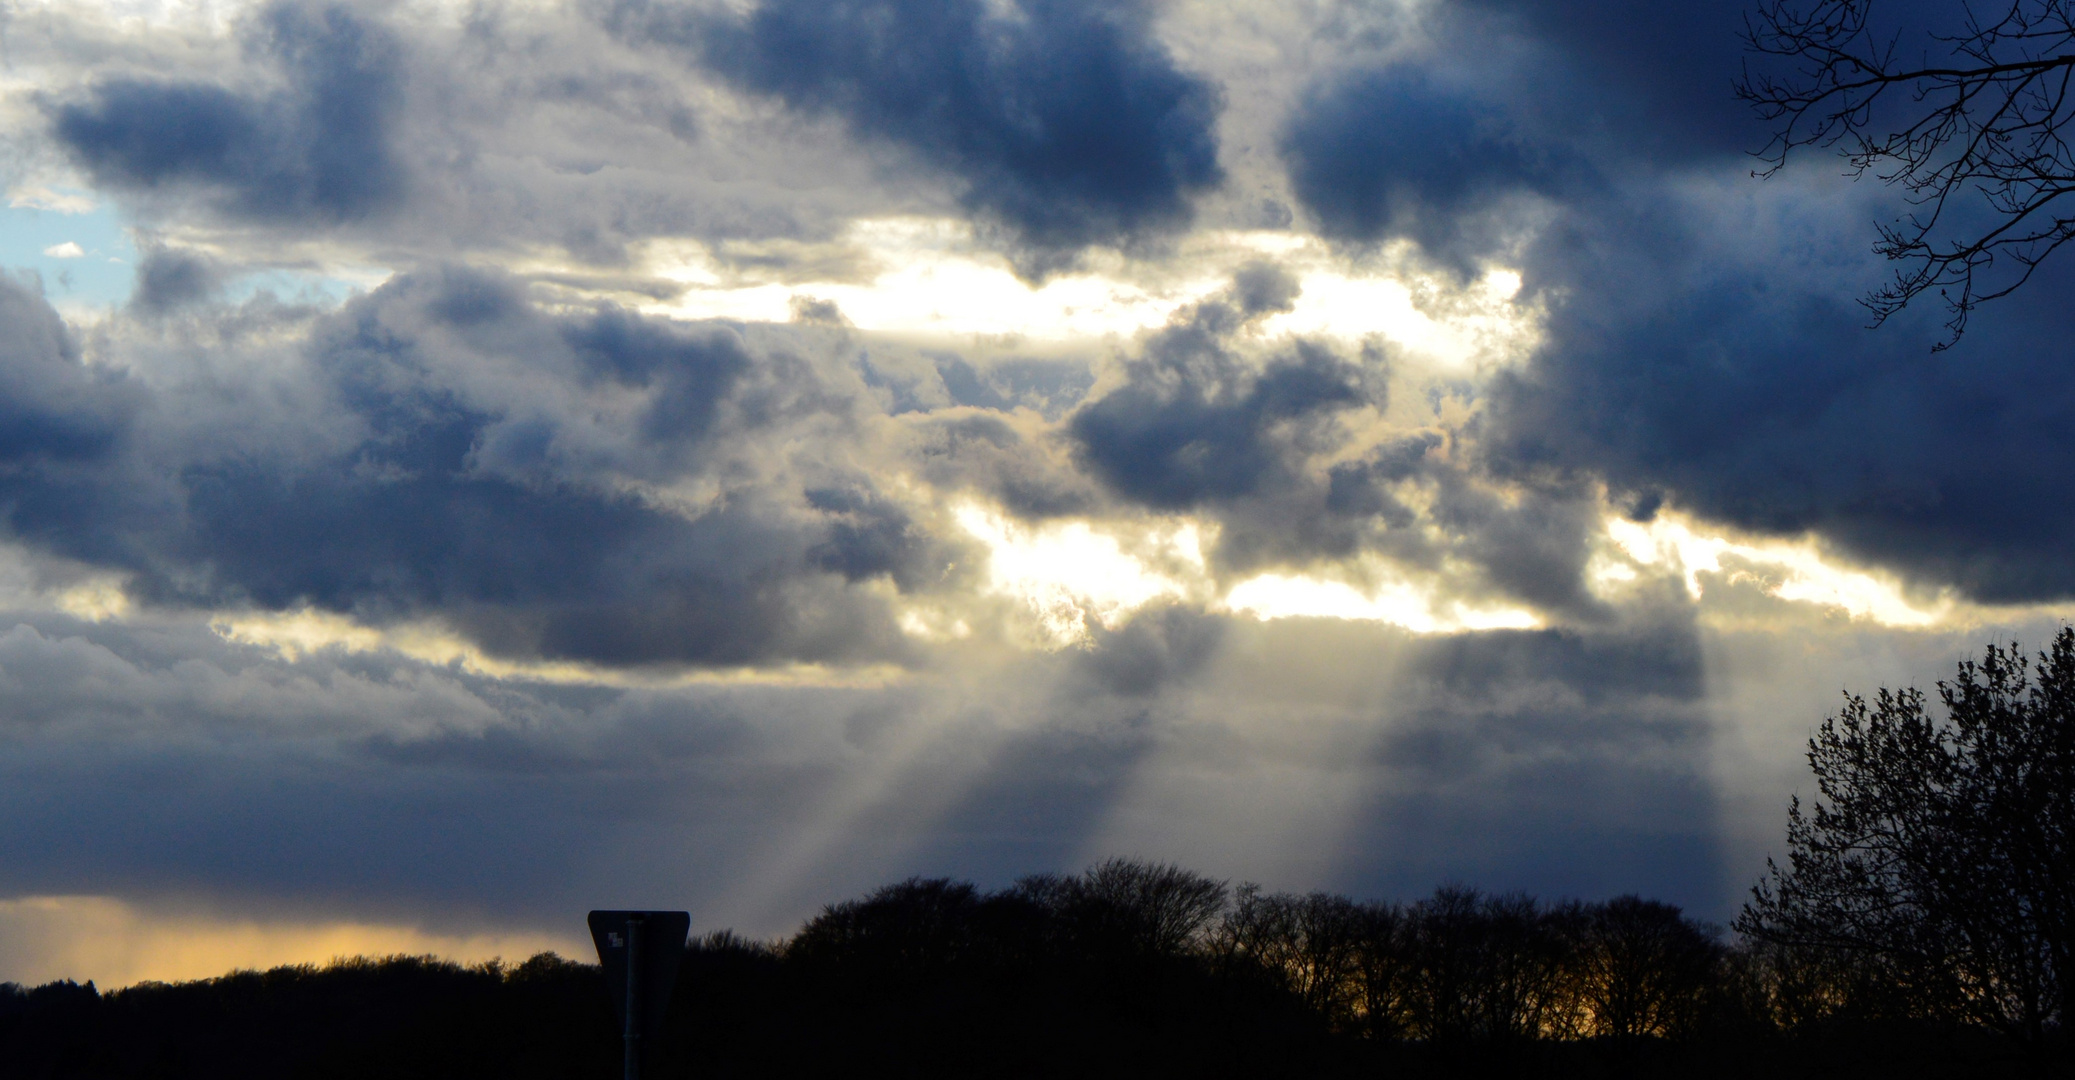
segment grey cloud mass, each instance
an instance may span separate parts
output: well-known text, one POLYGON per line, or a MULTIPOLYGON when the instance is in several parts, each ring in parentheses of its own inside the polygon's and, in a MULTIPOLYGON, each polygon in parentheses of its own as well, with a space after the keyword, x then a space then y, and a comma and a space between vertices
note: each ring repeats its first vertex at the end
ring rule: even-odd
MULTIPOLYGON (((506 683, 384 656, 329 652, 291 662, 174 620, 133 630, 47 619, 0 634, 0 676, 12 702, 4 727, 0 887, 20 893, 187 891, 255 909, 309 907, 381 915, 443 907, 445 919, 556 920, 599 890, 662 891, 710 918, 765 933, 786 928, 780 911, 874 881, 886 862, 1004 882, 1034 865, 1070 865, 1133 812, 1147 777, 1197 801, 1309 777, 1368 837, 1348 858, 1309 870, 1346 889, 1416 891, 1435 873, 1476 872, 1496 885, 1588 892, 1616 887, 1651 859, 1670 860, 1645 874, 1667 895, 1703 904, 1711 893, 1708 795, 1696 779, 1693 643, 1674 635, 1505 633, 1427 644, 1391 630, 1322 621, 1227 627, 1172 609, 1147 613, 1093 653, 909 689, 799 691, 756 687, 610 691, 506 683), (811 882, 771 876, 770 862, 832 802, 853 807, 834 827, 841 854, 811 882), (1602 789, 1618 813, 1571 802, 1581 785, 1602 789), (1294 704, 1312 715, 1305 727, 1257 722, 1294 704), (1357 706, 1326 714, 1305 699, 1330 692, 1357 706), (1502 846, 1474 839, 1502 821, 1502 846), (1261 676, 1310 679, 1307 691, 1261 676)), ((1271 812, 1272 798, 1242 818, 1204 820, 1169 843, 1221 872, 1267 834, 1308 852, 1342 823, 1271 812)))
POLYGON ((1214 84, 1180 70, 1151 31, 1152 12, 1139 3, 1091 3, 1084 0, 1023 0, 999 7, 971 0, 944 3, 907 0, 764 0, 739 23, 635 8, 618 16, 641 30, 668 24, 716 71, 746 89, 775 96, 800 111, 837 116, 859 135, 896 144, 961 180, 963 204, 1031 249, 1026 261, 1043 268, 1089 243, 1117 244, 1187 226, 1190 197, 1221 179, 1214 130, 1220 95, 1214 84))
POLYGON ((8 386, 0 400, 0 458, 12 471, 69 467, 101 457, 113 447, 135 399, 119 381, 84 369, 75 338, 63 321, 27 283, 0 277, 0 364, 8 373, 8 386))
POLYGON ((1283 152, 1289 164, 1293 189, 1329 235, 1355 240, 1414 239, 1429 253, 1444 258, 1487 254, 1500 241, 1506 200, 1522 196, 1558 195, 1584 166, 1478 96, 1475 86, 1441 84, 1434 73, 1413 68, 1357 72, 1312 88, 1284 135, 1283 152))
POLYGON ((1389 353, 1369 350, 1346 356, 1329 343, 1296 339, 1265 351, 1245 337, 1248 327, 1267 315, 1290 308, 1299 289, 1294 279, 1271 263, 1244 266, 1228 290, 1183 310, 1122 361, 1123 380, 1073 411, 1065 426, 1078 465, 1118 500, 1152 510, 1197 512, 1221 526, 1214 558, 1230 574, 1376 553, 1407 567, 1436 571, 1445 563, 1476 569, 1472 591, 1500 595, 1573 618, 1596 620, 1608 614, 1587 591, 1583 575, 1597 524, 1599 492, 1587 481, 1520 468, 1505 491, 1492 486, 1493 469, 1453 445, 1470 433, 1436 423, 1424 429, 1394 431, 1384 439, 1358 436, 1347 421, 1356 410, 1386 410, 1392 374, 1389 353))
POLYGON ((856 214, 962 208, 1031 274, 1064 268, 1087 245, 1130 245, 1171 237, 1191 224, 1194 200, 1220 184, 1217 84, 1181 68, 1153 30, 1154 12, 1139 6, 1043 1, 999 12, 981 3, 761 4, 738 18, 721 5, 640 3, 536 9, 485 4, 459 26, 390 5, 274 0, 236 18, 239 48, 198 61, 171 51, 144 64, 120 52, 94 76, 35 96, 54 148, 101 188, 126 198, 156 225, 191 223, 198 206, 218 225, 258 227, 277 242, 300 231, 431 261, 546 242, 589 265, 623 267, 639 244, 661 236, 744 242, 754 249, 716 252, 743 273, 784 276, 793 265, 823 266, 850 256, 821 248, 856 214), (901 148, 910 165, 889 169, 830 141, 814 117, 833 118, 863 143, 901 148), (755 123, 764 99, 784 102, 803 123, 755 123), (799 185, 802 168, 831 184, 799 185))
MULTIPOLYGON (((1552 90, 1535 75, 1439 83, 1429 69, 1453 61, 1451 53, 1334 77, 1301 102, 1283 136, 1296 192, 1330 232, 1354 239, 1408 236, 1442 259, 1462 258, 1464 230, 1488 229, 1466 254, 1491 256, 1490 207, 1509 192, 1544 198, 1548 218, 1518 257, 1529 295, 1549 298, 1548 338, 1525 368, 1498 379, 1483 453, 1493 469, 1526 480, 1553 466, 1604 479, 1641 505, 1671 504, 1749 529, 1791 535, 1813 531, 1860 557, 1995 603, 2063 599, 2075 588, 2061 557, 2070 402, 2064 368, 2066 270, 2049 266, 2033 292, 1952 354, 1927 355, 1938 334, 1918 311, 1871 332, 1854 299, 1877 282, 1878 266, 1856 255, 1879 208, 1870 190, 1827 191, 1820 178, 1796 172, 1754 191, 1727 142, 1740 132, 1747 149, 1764 142, 1757 124, 1733 125, 1719 109, 1690 104, 1703 85, 1727 87, 1739 69, 1734 48, 1669 25, 1670 13, 1534 4, 1488 4, 1563 70, 1591 68, 1602 74, 1552 90), (1566 167, 1590 153, 1598 168, 1566 167)), ((1741 7, 1706 4, 1677 17, 1724 22, 1741 7)))
POLYGON ((223 284, 224 272, 208 257, 161 247, 147 250, 137 267, 135 287, 130 300, 131 308, 146 314, 165 314, 209 299, 218 292, 223 284))
POLYGON ((1294 461, 1329 435, 1323 429, 1335 412, 1365 401, 1358 370, 1330 350, 1301 341, 1254 372, 1227 348, 1227 340, 1247 322, 1289 307, 1297 290, 1294 280, 1271 266, 1242 271, 1230 296, 1205 301, 1178 316, 1146 342, 1143 355, 1128 361, 1126 383, 1076 411, 1069 425, 1086 467, 1124 497, 1155 508, 1173 510, 1252 495, 1295 482, 1294 461))
POLYGON ((1455 7, 1448 45, 1458 57, 1488 50, 1497 34, 1518 35, 1537 56, 1524 75, 1536 97, 1521 103, 1544 129, 1560 130, 1568 137, 1633 159, 1669 164, 1708 159, 1735 161, 1748 151, 1754 125, 1748 110, 1730 91, 1744 60, 1745 5, 1718 0, 1670 6, 1639 0, 1470 0, 1455 7))
POLYGON ((274 222, 337 223, 381 213, 405 196, 407 177, 390 144, 402 99, 402 46, 388 29, 342 5, 282 3, 269 8, 250 26, 248 48, 276 70, 287 87, 262 94, 242 93, 215 83, 117 78, 96 83, 86 99, 49 105, 54 135, 99 184, 118 189, 197 188, 222 215, 274 222))
POLYGON ((871 169, 810 133, 743 127, 732 95, 674 59, 614 40, 585 7, 480 5, 468 19, 450 19, 436 6, 277 0, 223 9, 229 34, 166 27, 155 40, 133 39, 88 8, 52 12, 47 33, 26 35, 17 52, 46 75, 16 120, 39 136, 17 154, 69 166, 152 232, 205 240, 229 269, 293 267, 324 257, 386 265, 437 266, 469 252, 499 259, 519 250, 559 252, 585 280, 617 275, 637 295, 683 287, 627 270, 643 244, 661 237, 743 242, 758 250, 723 252, 743 273, 784 275, 796 263, 825 267, 855 256, 827 245, 851 214, 913 205, 906 195, 874 182, 871 169), (788 191, 784 179, 803 167, 834 183, 819 191, 788 191))
POLYGON ((193 385, 146 393, 136 380, 101 378, 81 365, 56 317, 17 286, 6 293, 23 321, 48 331, 40 351, 11 358, 7 405, 21 434, 43 433, 4 480, 10 532, 43 550, 128 573, 131 593, 159 603, 317 607, 378 620, 437 615, 499 654, 619 663, 739 664, 774 659, 899 659, 905 653, 881 603, 851 585, 883 576, 926 587, 922 539, 862 482, 786 492, 721 475, 715 503, 698 511, 670 509, 625 488, 626 481, 759 466, 709 453, 714 439, 754 440, 773 428, 840 417, 847 403, 801 359, 753 353, 733 329, 680 327, 607 308, 569 318, 541 314, 506 277, 457 270, 401 279, 312 323, 300 372, 317 416, 289 455, 258 442, 226 446, 185 445, 169 414, 209 405, 193 385))
MULTIPOLYGON (((1581 218, 1536 255, 1549 285, 1594 281, 1600 289, 1555 306, 1550 340, 1532 367, 1499 385, 1492 454, 1516 469, 1552 465, 1589 470, 1632 492, 1661 492, 1675 504, 1754 529, 1791 534, 1810 529, 1855 552, 1935 584, 1953 584, 1980 598, 2004 602, 2063 598, 2075 590, 2064 556, 2069 523, 2061 493, 2069 465, 2075 398, 2065 377, 2069 324, 2059 304, 2013 304, 1955 349, 1931 355, 1938 332, 1928 312, 1868 332, 1853 300, 1866 279, 1839 281, 1757 265, 1753 253, 1705 219, 1615 217, 1610 209, 1581 218)), ((2038 283, 2042 296, 2066 289, 2066 271, 2056 270, 2038 283)))

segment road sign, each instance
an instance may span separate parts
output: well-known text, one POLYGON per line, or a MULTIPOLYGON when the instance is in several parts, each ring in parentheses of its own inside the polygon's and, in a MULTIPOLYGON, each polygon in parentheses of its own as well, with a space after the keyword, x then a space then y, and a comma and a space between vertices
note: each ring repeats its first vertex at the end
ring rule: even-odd
POLYGON ((689 914, 682 911, 591 911, 587 919, 624 1035, 624 1080, 638 1080, 648 1035, 661 1030, 684 950, 689 927, 689 914))

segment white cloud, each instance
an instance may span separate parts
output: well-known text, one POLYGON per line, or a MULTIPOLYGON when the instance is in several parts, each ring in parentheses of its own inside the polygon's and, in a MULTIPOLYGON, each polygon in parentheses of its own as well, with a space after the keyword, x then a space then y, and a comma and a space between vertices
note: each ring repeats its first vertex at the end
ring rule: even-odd
POLYGON ((11 188, 7 191, 9 208, 42 210, 70 215, 86 214, 96 209, 98 203, 87 193, 70 189, 61 191, 39 185, 27 185, 11 188))
MULTIPOLYGON (((1706 594, 1704 575, 1719 575, 1727 582, 1751 582, 1778 599, 1831 607, 1888 627, 1931 627, 1944 621, 1956 610, 1952 596, 1942 594, 1925 607, 1907 597, 1894 576, 1837 565, 1810 540, 1737 540, 1664 512, 1646 525, 1611 515, 1606 522, 1607 535, 1621 552, 1640 565, 1672 568, 1683 575, 1689 594, 1698 601, 1706 594)), ((1604 565, 1599 575, 1603 581, 1621 581, 1627 568, 1616 563, 1604 565)))
MULTIPOLYGON (((1250 576, 1221 591, 1204 554, 1215 538, 1215 527, 1184 517, 1143 524, 1066 521, 1026 527, 974 503, 956 510, 955 520, 990 549, 989 592, 1021 601, 1035 618, 1042 639, 1054 648, 1085 642, 1089 621, 1113 629, 1149 603, 1163 599, 1192 601, 1212 610, 1264 620, 1309 617, 1385 623, 1423 634, 1475 630, 1535 628, 1542 621, 1527 609, 1500 601, 1447 596, 1450 575, 1445 571, 1414 578, 1376 557, 1359 557, 1353 565, 1364 585, 1317 574, 1269 572, 1250 576)), ((909 620, 910 633, 938 639, 950 637, 919 617, 909 620)))
POLYGON ((876 218, 854 222, 837 246, 852 256, 843 265, 876 268, 868 281, 792 278, 783 283, 738 278, 703 244, 682 241, 656 242, 647 249, 650 272, 690 286, 682 297, 648 305, 646 311, 679 317, 785 321, 796 293, 835 302, 849 321, 864 331, 950 338, 1007 337, 1053 342, 1123 337, 1160 326, 1182 308, 1228 287, 1233 270, 1249 261, 1268 257, 1296 275, 1302 287, 1292 310, 1264 321, 1262 334, 1295 334, 1355 341, 1374 335, 1453 364, 1524 356, 1536 337, 1540 312, 1513 303, 1521 278, 1511 270, 1495 269, 1464 290, 1412 270, 1403 245, 1379 256, 1352 261, 1315 238, 1277 231, 1210 231, 1179 241, 1183 249, 1158 266, 1134 262, 1112 253, 1090 252, 1081 270, 1032 285, 1016 277, 1006 259, 979 246, 969 225, 952 219, 876 218))
POLYGON ((1264 619, 1314 617, 1383 622, 1421 633, 1534 628, 1542 624, 1534 613, 1506 603, 1467 601, 1440 595, 1436 587, 1444 583, 1438 576, 1423 582, 1396 573, 1381 560, 1361 559, 1377 582, 1365 589, 1342 581, 1313 576, 1270 573, 1252 577, 1234 586, 1222 601, 1226 609, 1264 619))
POLYGON ((67 241, 44 248, 42 253, 48 257, 62 259, 71 259, 85 257, 86 251, 76 242, 67 241))
MULTIPOLYGON (((1118 536, 1079 521, 1024 526, 975 504, 967 504, 953 513, 960 525, 989 548, 989 592, 1021 601, 1034 617, 1042 639, 1057 648, 1085 640, 1089 620, 1112 627, 1155 599, 1186 596, 1193 587, 1128 549, 1118 536)), ((1156 548, 1169 557, 1160 561, 1192 567, 1200 578, 1204 568, 1200 533, 1194 522, 1171 525, 1135 546, 1156 548)))

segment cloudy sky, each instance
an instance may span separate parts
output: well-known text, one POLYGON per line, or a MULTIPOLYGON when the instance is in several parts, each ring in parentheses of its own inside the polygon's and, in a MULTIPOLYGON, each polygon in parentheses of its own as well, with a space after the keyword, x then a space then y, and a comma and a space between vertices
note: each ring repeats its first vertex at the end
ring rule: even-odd
POLYGON ((393 0, 12 0, 0 22, 0 979, 176 977, 354 951, 578 952, 589 907, 687 907, 697 927, 781 934, 821 904, 915 873, 1002 883, 1122 853, 1279 888, 1411 898, 1445 881, 1587 898, 1636 891, 1726 921, 1779 842, 1806 735, 1844 691, 1933 681, 1990 639, 2044 643, 2075 597, 2075 398, 2066 266, 1980 312, 1958 348, 1932 353, 1947 313, 1928 303, 1870 331, 1857 299, 1891 272, 1869 250, 1897 195, 1815 154, 1767 181, 1750 174, 1766 132, 1733 97, 1744 5, 1633 0, 393 0))

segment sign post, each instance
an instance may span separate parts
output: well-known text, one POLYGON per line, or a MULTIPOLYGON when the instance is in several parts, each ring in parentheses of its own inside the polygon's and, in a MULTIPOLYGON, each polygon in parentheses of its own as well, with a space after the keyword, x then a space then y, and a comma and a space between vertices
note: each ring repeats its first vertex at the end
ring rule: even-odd
POLYGON ((591 911, 587 919, 622 1030, 624 1045, 623 1080, 639 1080, 648 1036, 661 1029, 684 950, 689 926, 689 914, 681 911, 591 911))

